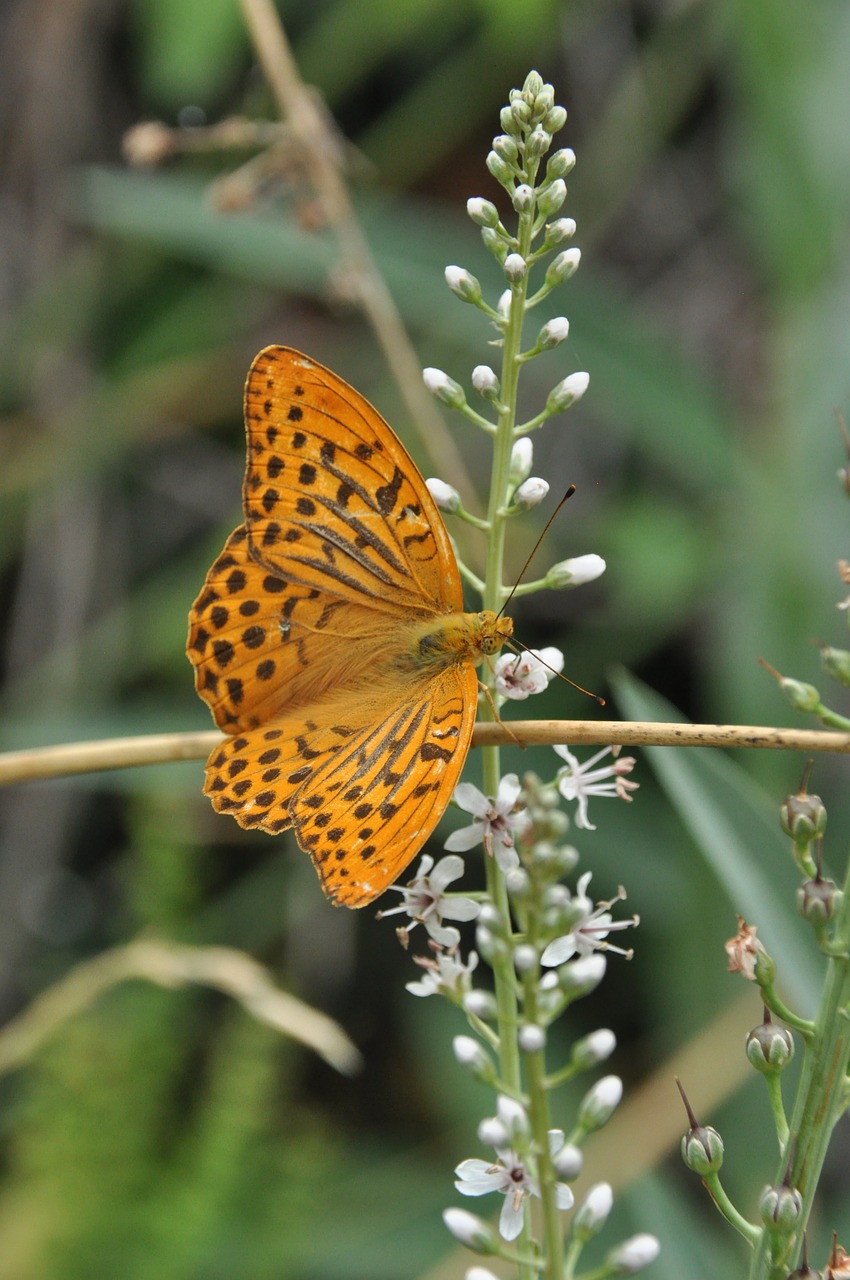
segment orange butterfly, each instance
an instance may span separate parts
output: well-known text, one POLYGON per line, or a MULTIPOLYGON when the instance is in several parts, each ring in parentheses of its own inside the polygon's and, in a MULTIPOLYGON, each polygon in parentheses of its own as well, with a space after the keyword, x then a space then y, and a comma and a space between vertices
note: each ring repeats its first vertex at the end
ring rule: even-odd
POLYGON ((448 804, 469 748, 479 692, 475 665, 512 635, 512 621, 489 611, 463 614, 461 579, 447 532, 425 482, 391 428, 371 405, 337 375, 295 350, 272 346, 255 357, 245 387, 247 460, 243 494, 244 523, 230 535, 190 613, 188 647, 197 689, 228 739, 208 757, 204 790, 218 811, 232 814, 243 827, 261 827, 274 835, 292 826, 300 846, 312 856, 324 890, 339 905, 362 907, 381 894, 416 856, 448 804))

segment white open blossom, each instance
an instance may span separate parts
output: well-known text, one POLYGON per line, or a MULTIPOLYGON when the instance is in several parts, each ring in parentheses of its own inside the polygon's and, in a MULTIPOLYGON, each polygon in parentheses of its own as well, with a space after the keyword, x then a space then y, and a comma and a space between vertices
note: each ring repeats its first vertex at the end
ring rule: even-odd
POLYGON ((461 935, 455 927, 443 925, 443 918, 465 921, 475 918, 481 908, 473 899, 461 896, 445 896, 448 885, 461 876, 464 870, 463 859, 456 855, 449 855, 440 859, 435 865, 433 857, 427 854, 422 857, 413 879, 406 886, 392 885, 389 890, 401 893, 403 900, 399 906, 378 912, 378 919, 405 912, 413 922, 405 928, 405 933, 419 923, 423 924, 430 937, 443 946, 451 948, 459 943, 461 935))
POLYGON ((578 801, 578 809, 575 819, 577 827, 595 831, 595 826, 589 822, 587 809, 589 796, 612 796, 631 802, 630 792, 636 790, 639 784, 626 778, 637 762, 631 756, 619 758, 619 746, 605 747, 584 762, 580 762, 565 745, 558 745, 553 748, 567 763, 567 767, 559 769, 556 780, 559 791, 564 799, 578 801), (614 762, 602 768, 594 768, 598 761, 610 754, 614 762))
MULTIPOLYGON (((461 1162, 455 1170, 456 1178, 455 1187, 462 1195, 477 1196, 499 1191, 505 1197, 499 1217, 499 1231, 504 1240, 514 1240, 522 1230, 525 1198, 530 1195, 540 1197, 539 1184, 527 1165, 512 1147, 496 1146, 496 1161, 489 1162, 481 1159, 468 1159, 461 1162)), ((574 1200, 573 1193, 565 1183, 557 1182, 556 1187, 556 1202, 559 1209, 566 1210, 572 1207, 574 1200)), ((550 1154, 555 1157, 564 1144, 564 1133, 559 1130, 550 1130, 549 1135, 550 1154)))
POLYGON ((539 650, 526 650, 520 654, 505 653, 499 656, 494 664, 495 678, 495 688, 498 694, 508 699, 523 700, 544 690, 552 679, 563 670, 564 656, 559 649, 550 646, 539 650))
POLYGON ((576 893, 570 904, 573 909, 580 909, 581 915, 568 934, 558 937, 548 944, 541 956, 541 964, 553 967, 558 966, 578 956, 586 956, 595 951, 613 951, 630 958, 631 953, 609 942, 608 937, 611 932, 637 926, 638 916, 618 921, 614 920, 609 909, 616 901, 625 898, 625 892, 621 887, 615 899, 596 904, 586 895, 592 872, 587 872, 579 878, 576 893))
POLYGON ((495 798, 486 797, 474 784, 462 783, 455 788, 454 799, 459 807, 473 816, 473 821, 469 826, 458 829, 449 836, 444 847, 453 852, 464 852, 482 842, 487 854, 495 858, 502 871, 507 872, 519 865, 519 861, 515 846, 515 837, 526 829, 530 820, 526 809, 517 807, 521 787, 517 774, 508 774, 501 778, 495 798))
POLYGON ((459 1003, 471 991, 472 985, 471 975, 478 963, 478 955, 471 951, 465 964, 455 949, 447 950, 437 947, 433 955, 429 957, 413 956, 413 961, 425 971, 420 980, 407 983, 406 988, 411 994, 422 997, 438 994, 443 995, 459 1003))

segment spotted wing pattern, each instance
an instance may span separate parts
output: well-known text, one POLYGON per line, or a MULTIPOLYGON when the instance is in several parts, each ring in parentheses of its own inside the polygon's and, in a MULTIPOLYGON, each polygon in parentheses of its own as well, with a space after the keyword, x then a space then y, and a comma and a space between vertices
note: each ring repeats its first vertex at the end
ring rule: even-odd
POLYGON ((231 813, 243 827, 259 827, 275 835, 293 826, 300 846, 310 853, 326 893, 337 905, 364 906, 385 890, 418 852, 447 806, 467 753, 477 701, 477 680, 473 666, 451 668, 424 685, 421 680, 403 690, 400 704, 389 690, 379 690, 371 699, 367 691, 346 705, 339 699, 275 721, 266 727, 226 739, 210 756, 205 789, 217 810, 231 813))
POLYGON ((462 587, 448 535, 423 479, 388 425, 365 399, 327 369, 290 349, 271 346, 254 360, 245 387, 247 459, 243 496, 244 522, 228 539, 190 613, 188 652, 195 667, 196 688, 227 737, 207 761, 205 791, 218 811, 231 813, 241 825, 276 833, 292 827, 302 848, 311 854, 326 893, 338 904, 361 907, 379 895, 415 856, 447 806, 468 750, 478 700, 474 658, 448 663, 440 670, 410 660, 409 638, 418 622, 439 619, 462 609, 462 587))

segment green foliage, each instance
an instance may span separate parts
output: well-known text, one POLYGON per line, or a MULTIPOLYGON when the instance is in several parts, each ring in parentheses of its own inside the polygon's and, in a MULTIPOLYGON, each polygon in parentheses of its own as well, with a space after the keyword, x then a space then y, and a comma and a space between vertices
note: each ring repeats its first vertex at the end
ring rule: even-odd
MULTIPOLYGON (((514 612, 525 643, 565 643, 568 675, 607 694, 607 673, 622 663, 694 721, 795 722, 756 658, 818 683, 813 637, 841 644, 834 560, 847 553, 846 502, 833 476, 844 460, 832 408, 846 401, 850 323, 848 10, 840 0, 758 6, 707 1, 652 19, 624 4, 337 3, 282 6, 306 80, 317 85, 376 172, 356 198, 373 250, 426 364, 460 370, 490 358, 474 316, 446 293, 443 266, 460 262, 486 283, 492 268, 462 210, 467 195, 499 196, 483 167, 495 107, 536 62, 572 111, 564 137, 579 153, 568 196, 584 264, 565 292, 571 339, 528 368, 529 403, 575 367, 590 370, 591 388, 561 434, 536 433, 535 473, 579 490, 540 553, 542 569, 570 554, 604 553, 610 573, 583 592, 521 600, 514 612)), ((185 940, 242 946, 274 966, 283 984, 342 1020, 367 1053, 364 1079, 344 1083, 210 994, 152 990, 135 983, 112 993, 3 1087, 0 1253, 8 1280, 352 1279, 418 1274, 449 1249, 437 1211, 452 1200, 449 1170, 472 1136, 464 1080, 453 1099, 430 1046, 462 1027, 401 991, 411 969, 385 926, 326 908, 305 862, 213 815, 201 797, 198 765, 12 789, 6 794, 0 931, 7 1010, 85 957, 146 927, 185 940), (57 940, 37 902, 62 865, 87 886, 92 915, 57 940)), ((237 521, 243 452, 239 394, 250 357, 270 340, 300 346, 347 377, 382 408, 429 474, 442 474, 427 440, 411 440, 401 400, 360 317, 330 301, 337 246, 285 193, 236 216, 212 208, 205 183, 244 157, 180 161, 151 174, 125 170, 117 125, 200 102, 210 114, 269 114, 235 4, 135 1, 114 60, 116 31, 95 33, 84 65, 34 29, 15 51, 20 78, 4 77, 0 107, 23 130, 2 206, 20 211, 16 235, 3 236, 4 321, 1 360, 0 573, 5 590, 0 728, 3 747, 209 725, 183 654, 186 611, 223 536, 237 521), (75 112, 96 81, 97 103, 120 103, 119 111, 75 112)), ((634 1084, 709 1023, 732 989, 721 950, 738 909, 789 941, 789 981, 810 990, 804 929, 788 916, 788 852, 770 813, 798 783, 804 761, 766 752, 726 765, 677 756, 653 784, 642 757, 636 803, 595 813, 599 831, 580 834, 600 896, 623 882, 642 921, 636 959, 612 979, 613 1005, 597 1014, 624 1044, 612 1066, 634 1084)), ((699 1207, 679 1166, 640 1178, 640 1140, 621 1152, 624 1230, 655 1230, 665 1247, 653 1277, 696 1276, 712 1244, 712 1274, 733 1274, 722 1229, 699 1207)), ((737 1200, 754 1208, 764 1169, 759 1108, 747 1094, 726 1101, 720 1125, 741 1162, 737 1200)), ((831 849, 850 837, 841 763, 819 759, 813 782, 829 804, 831 849)), ((838 1168, 816 1231, 849 1230, 845 1174, 838 1168)), ((594 708, 565 689, 550 688, 541 712, 587 718, 594 708)), ((613 678, 622 713, 661 706, 640 685, 613 678)), ((483 494, 477 442, 460 426, 458 443, 483 494)), ((665 1117, 673 1149, 679 1126, 672 1088, 665 1117)), ((507 554, 516 571, 529 549, 520 538, 507 554)), ((660 1123, 654 1112, 641 1120, 647 1144, 660 1123)), ((714 1043, 724 1061, 741 1048, 714 1043)))

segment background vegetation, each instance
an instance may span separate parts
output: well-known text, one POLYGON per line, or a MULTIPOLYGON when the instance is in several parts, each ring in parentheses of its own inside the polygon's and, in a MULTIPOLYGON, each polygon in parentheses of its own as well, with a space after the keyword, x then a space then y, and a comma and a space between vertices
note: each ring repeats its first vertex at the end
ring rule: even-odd
MULTIPOLYGON (((500 287, 463 209, 468 195, 498 196, 482 164, 508 91, 536 66, 571 113, 563 141, 579 153, 566 211, 577 218, 584 266, 557 303, 573 323, 569 348, 536 363, 525 385, 529 408, 567 371, 589 369, 592 388, 577 410, 538 437, 535 472, 579 490, 541 552, 541 565, 590 550, 606 556, 609 573, 579 593, 535 597, 514 611, 524 641, 565 647, 568 673, 636 715, 646 709, 647 685, 693 720, 795 723, 756 657, 818 683, 815 638, 842 644, 835 559, 848 554, 846 504, 834 476, 844 457, 832 410, 847 400, 850 321, 850 11, 842 0, 766 4, 473 0, 285 0, 280 8, 306 82, 316 85, 361 157, 356 197, 375 257, 408 324, 420 359, 465 381, 491 335, 444 288, 443 265, 456 261, 500 287)), ((296 345, 343 374, 383 410, 429 475, 442 468, 415 433, 373 335, 335 278, 336 247, 299 192, 270 192, 239 214, 215 211, 207 186, 234 158, 196 158, 145 174, 125 168, 122 132, 142 118, 197 122, 236 113, 272 119, 274 111, 234 0, 14 0, 0 16, 0 410, 0 581, 2 585, 2 747, 209 726, 183 653, 186 612, 238 511, 243 452, 240 390, 250 358, 269 341, 296 345)), ((7 1280, 358 1280, 463 1273, 439 1220, 456 1160, 477 1153, 474 1131, 485 1098, 450 1062, 451 1012, 404 994, 411 967, 385 923, 329 908, 298 851, 215 815, 200 794, 201 765, 190 764, 16 787, 3 794, 0 845, 0 1003, 7 1018, 79 961, 146 929, 177 940, 238 946, 271 965, 283 986, 339 1018, 366 1056, 366 1071, 347 1081, 216 995, 129 984, 112 992, 0 1087, 0 1271, 7 1280)), ((600 895, 624 883, 642 920, 635 962, 619 965, 570 1031, 613 1026, 621 1042, 614 1063, 633 1099, 599 1143, 594 1171, 617 1185, 616 1231, 654 1230, 665 1249, 652 1276, 740 1274, 743 1257, 672 1150, 682 1123, 671 1078, 675 1056, 698 1114, 725 1134, 729 1188, 748 1209, 775 1169, 766 1099, 742 1067, 742 1033, 761 1013, 723 969, 736 909, 764 926, 791 998, 810 1010, 818 968, 787 896, 794 879, 776 811, 804 767, 798 756, 643 755, 637 803, 597 810, 598 833, 577 833, 600 895)), ((814 1233, 818 1258, 833 1226, 848 1237, 847 1120, 838 1131, 814 1233)), ((844 760, 819 759, 812 782, 831 808, 826 857, 842 867, 850 828, 844 760)), ((485 480, 477 440, 460 419, 449 422, 480 492, 485 480)), ((593 708, 561 685, 541 713, 587 717, 593 708)), ((543 751, 513 763, 548 773, 555 758, 543 751)), ((518 568, 534 533, 530 522, 512 551, 518 568)))

